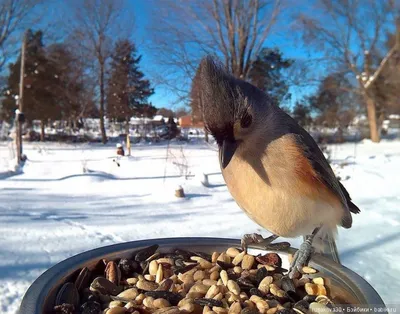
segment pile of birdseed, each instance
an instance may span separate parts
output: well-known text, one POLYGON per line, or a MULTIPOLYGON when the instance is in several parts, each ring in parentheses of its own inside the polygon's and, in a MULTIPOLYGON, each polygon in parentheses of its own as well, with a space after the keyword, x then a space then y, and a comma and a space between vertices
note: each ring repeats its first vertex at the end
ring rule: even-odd
POLYGON ((93 270, 83 268, 75 280, 64 284, 58 292, 53 313, 61 314, 123 314, 127 313, 142 314, 152 313, 157 314, 182 314, 186 313, 207 314, 285 314, 330 312, 334 305, 327 293, 324 277, 315 277, 317 270, 306 266, 293 281, 286 276, 287 270, 282 268, 282 260, 277 253, 254 256, 234 247, 229 248, 224 252, 215 252, 211 254, 199 252, 191 252, 179 249, 174 250, 170 253, 159 253, 157 244, 132 253, 132 258, 111 261, 101 260, 93 270))

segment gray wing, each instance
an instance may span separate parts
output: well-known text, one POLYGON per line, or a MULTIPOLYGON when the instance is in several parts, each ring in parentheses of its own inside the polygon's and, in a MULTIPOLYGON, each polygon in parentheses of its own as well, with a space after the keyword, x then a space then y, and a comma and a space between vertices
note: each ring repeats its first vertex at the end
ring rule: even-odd
POLYGON ((345 228, 350 228, 352 224, 352 219, 351 212, 356 213, 360 211, 357 206, 352 203, 348 192, 336 177, 328 162, 317 144, 311 136, 311 135, 298 125, 292 125, 290 128, 290 132, 296 135, 296 139, 299 145, 303 150, 305 155, 308 159, 321 180, 334 194, 338 196, 345 210, 345 214, 342 219, 342 226, 345 228))

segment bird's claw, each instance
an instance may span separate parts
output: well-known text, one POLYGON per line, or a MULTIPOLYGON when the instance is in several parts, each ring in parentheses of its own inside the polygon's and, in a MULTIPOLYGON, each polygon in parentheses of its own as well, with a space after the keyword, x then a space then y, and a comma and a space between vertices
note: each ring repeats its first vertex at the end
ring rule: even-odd
POLYGON ((241 246, 243 250, 243 251, 247 252, 248 245, 253 244, 257 244, 263 241, 265 239, 259 234, 254 233, 250 234, 246 234, 242 237, 241 242, 241 246))
POLYGON ((297 272, 301 272, 303 267, 307 265, 310 258, 314 251, 314 250, 310 242, 306 241, 301 244, 301 245, 298 251, 295 253, 288 275, 290 279, 293 279, 296 273, 297 272))
POLYGON ((272 235, 267 238, 264 238, 259 234, 254 233, 252 234, 246 234, 242 237, 241 242, 242 249, 247 253, 247 249, 250 244, 255 244, 260 248, 266 250, 270 250, 275 251, 282 250, 286 249, 290 247, 290 243, 287 242, 271 243, 279 237, 275 235, 272 235))

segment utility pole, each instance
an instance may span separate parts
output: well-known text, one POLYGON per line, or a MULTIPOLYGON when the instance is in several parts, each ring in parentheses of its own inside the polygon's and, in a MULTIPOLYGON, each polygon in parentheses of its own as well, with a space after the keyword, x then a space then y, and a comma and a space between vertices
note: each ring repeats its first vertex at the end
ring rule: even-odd
POLYGON ((24 97, 23 99, 24 86, 25 64, 25 51, 26 47, 27 33, 25 32, 23 39, 21 51, 21 57, 20 78, 19 87, 18 106, 18 110, 16 110, 16 139, 17 154, 18 162, 19 163, 21 162, 22 150, 22 125, 24 121, 23 106, 24 97))
POLYGON ((128 156, 131 156, 131 151, 130 136, 129 132, 128 130, 127 136, 126 143, 128 150, 128 156))

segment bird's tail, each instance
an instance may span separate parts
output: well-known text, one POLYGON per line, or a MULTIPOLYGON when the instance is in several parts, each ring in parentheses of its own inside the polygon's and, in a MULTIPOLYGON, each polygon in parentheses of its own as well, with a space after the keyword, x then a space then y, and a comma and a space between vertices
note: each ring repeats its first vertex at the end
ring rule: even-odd
POLYGON ((340 264, 340 260, 339 255, 336 244, 335 239, 337 235, 337 229, 335 228, 333 229, 323 226, 315 236, 312 243, 316 253, 318 253, 340 264))

